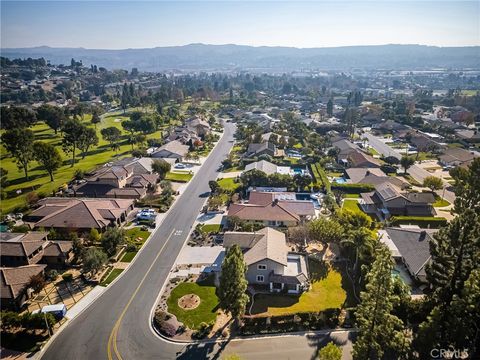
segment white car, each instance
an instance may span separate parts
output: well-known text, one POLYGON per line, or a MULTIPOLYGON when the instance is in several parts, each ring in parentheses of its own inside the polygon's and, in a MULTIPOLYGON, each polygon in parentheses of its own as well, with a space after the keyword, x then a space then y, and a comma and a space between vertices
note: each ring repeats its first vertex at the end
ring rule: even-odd
POLYGON ((187 166, 181 163, 179 163, 174 166, 174 167, 178 169, 185 169, 186 167, 187 166))

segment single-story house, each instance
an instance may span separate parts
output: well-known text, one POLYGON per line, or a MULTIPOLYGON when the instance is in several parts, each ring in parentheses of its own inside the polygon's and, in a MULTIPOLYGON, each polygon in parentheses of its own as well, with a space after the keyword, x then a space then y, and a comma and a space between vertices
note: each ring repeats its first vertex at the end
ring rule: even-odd
POLYGON ((1 309, 5 308, 18 310, 22 307, 26 300, 30 298, 31 292, 27 288, 32 276, 43 274, 47 265, 41 264, 34 264, 18 267, 0 267, 0 282, 1 304, 1 309))
POLYGON ((251 157, 264 155, 268 155, 272 157, 276 156, 276 147, 273 143, 266 141, 268 142, 256 143, 250 143, 245 154, 246 157, 251 157))
POLYGON ((397 215, 404 216, 434 216, 435 212, 433 205, 435 198, 432 193, 402 192, 400 188, 388 182, 383 183, 375 186, 375 191, 361 194, 360 206, 366 213, 375 214, 381 218, 387 219, 391 216, 397 215))
POLYGON ((396 177, 391 176, 387 176, 381 169, 377 168, 349 168, 344 171, 347 177, 347 183, 362 184, 366 184, 379 185, 385 182, 388 182, 400 188, 404 188, 408 187, 408 183, 396 177))
POLYGON ((189 146, 182 144, 179 140, 175 140, 162 145, 159 149, 150 155, 154 158, 174 158, 178 160, 178 161, 182 161, 185 156, 189 150, 189 146))
POLYGON ((348 167, 377 168, 381 165, 379 161, 370 155, 363 152, 357 145, 346 139, 340 139, 332 142, 332 146, 340 150, 337 156, 338 162, 348 167))
POLYGON ((87 232, 94 228, 103 231, 109 226, 121 225, 126 219, 129 212, 133 210, 134 205, 134 201, 130 199, 111 199, 101 198, 97 199, 83 198, 43 198, 38 203, 39 206, 26 217, 25 221, 31 223, 34 228, 75 230, 81 232, 87 232))
POLYGON ((402 261, 412 278, 420 282, 426 282, 426 277, 425 268, 431 257, 429 247, 429 243, 432 239, 433 234, 439 230, 433 229, 399 228, 393 227, 389 227, 379 231, 380 239, 390 250, 393 257, 402 261))
POLYGON ((314 204, 310 201, 296 200, 295 193, 275 192, 265 192, 251 191, 249 194, 249 199, 247 203, 234 203, 230 205, 227 214, 228 218, 236 217, 244 221, 261 224, 268 226, 295 226, 315 216, 314 204))
POLYGON ((473 152, 469 151, 459 148, 449 148, 444 151, 442 155, 439 156, 439 161, 442 165, 447 166, 458 166, 470 163, 475 158, 475 154, 473 152))
POLYGON ((293 294, 298 294, 309 288, 308 271, 305 256, 300 254, 289 252, 286 243, 285 234, 269 227, 267 227, 255 232, 225 232, 223 247, 228 248, 234 245, 238 245, 244 253, 244 259, 247 266, 246 279, 250 285, 265 285, 270 292, 277 292, 286 291, 293 294))
POLYGON ((472 130, 466 129, 464 130, 460 130, 456 131, 456 135, 459 139, 468 143, 476 143, 480 142, 480 133, 476 130, 472 130))
MULTIPOLYGON (((244 173, 250 171, 254 169, 261 171, 268 175, 271 175, 276 173, 284 175, 288 175, 293 176, 295 174, 292 168, 288 166, 278 166, 272 163, 265 160, 261 160, 249 164, 245 166, 244 173)), ((305 173, 305 171, 302 172, 305 173)))

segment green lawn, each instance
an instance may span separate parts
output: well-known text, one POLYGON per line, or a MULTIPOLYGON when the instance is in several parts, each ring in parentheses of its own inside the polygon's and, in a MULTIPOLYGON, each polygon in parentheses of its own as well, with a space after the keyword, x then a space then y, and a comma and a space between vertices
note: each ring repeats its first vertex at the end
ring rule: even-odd
POLYGON ((327 176, 336 178, 337 177, 342 177, 343 175, 343 173, 339 172, 327 172, 327 174, 326 172, 327 176))
MULTIPOLYGON (((0 207, 1 213, 8 213, 16 208, 25 206, 25 194, 33 190, 46 195, 50 195, 60 187, 72 180, 75 169, 81 169, 85 171, 90 171, 99 166, 116 158, 121 158, 130 155, 131 149, 131 145, 127 143, 127 135, 121 126, 121 121, 128 118, 120 114, 109 114, 103 118, 101 123, 97 125, 97 135, 99 139, 98 146, 89 150, 84 159, 81 158, 81 154, 77 150, 75 166, 71 167, 71 154, 64 153, 61 146, 62 136, 60 132, 56 134, 44 122, 39 122, 31 128, 35 134, 35 141, 41 141, 55 145, 62 155, 63 160, 63 164, 54 174, 54 181, 51 182, 49 176, 35 160, 29 165, 29 181, 25 180, 23 171, 19 170, 14 159, 10 157, 3 146, 0 147, 1 161, 1 166, 8 171, 8 176, 9 185, 5 189, 9 196, 1 201, 0 207), (114 126, 122 130, 124 137, 118 152, 112 150, 107 142, 103 140, 100 131, 104 128, 114 126), (22 190, 22 195, 16 195, 16 190, 22 190)), ((147 136, 147 138, 160 138, 161 130, 147 136)), ((86 115, 83 120, 88 126, 93 127, 90 123, 91 115, 86 115)))
POLYGON ((360 198, 360 194, 356 193, 351 193, 353 194, 345 194, 345 198, 349 198, 354 199, 360 198))
POLYGON ((127 263, 131 262, 137 253, 137 251, 127 251, 123 256, 120 261, 123 262, 127 262, 127 263))
POLYGON ((343 204, 343 208, 350 210, 354 212, 359 212, 364 213, 359 206, 359 205, 358 201, 354 200, 344 200, 343 204))
POLYGON ((223 172, 227 173, 231 172, 235 172, 244 170, 245 169, 241 166, 236 166, 226 169, 224 169, 223 172))
POLYGON ((133 241, 134 241, 140 238, 142 243, 149 237, 151 233, 149 231, 143 230, 139 227, 136 227, 126 230, 126 236, 127 236, 133 241))
POLYGON ((217 315, 216 312, 219 304, 219 300, 215 293, 216 287, 202 283, 197 283, 183 282, 173 289, 167 301, 168 311, 176 316, 178 320, 182 322, 191 329, 197 329, 202 322, 209 323, 215 320, 217 315), (183 296, 189 294, 195 294, 200 297, 201 301, 199 306, 197 308, 189 310, 184 310, 178 306, 178 300, 183 296))
POLYGON ((450 205, 450 203, 446 200, 441 198, 440 196, 436 195, 435 196, 435 202, 433 204, 434 207, 445 207, 450 205))
POLYGON ((300 295, 266 294, 260 294, 255 296, 255 300, 252 309, 252 315, 271 316, 277 316, 308 312, 318 312, 332 308, 339 308, 343 306, 347 298, 347 291, 351 291, 349 287, 343 280, 342 275, 339 271, 329 266, 322 262, 309 260, 309 265, 311 284, 310 289, 300 295))
POLYGON ((103 286, 107 286, 116 278, 123 272, 123 269, 113 269, 110 273, 105 279, 101 281, 100 285, 103 286))
POLYGON ((185 183, 190 181, 193 176, 193 174, 188 173, 168 172, 165 178, 167 180, 168 180, 176 182, 181 182, 185 183))
POLYGON ((205 225, 201 226, 201 231, 205 233, 216 233, 220 231, 222 227, 222 225, 220 224, 203 224, 205 225))
POLYGON ((240 185, 239 183, 236 183, 234 178, 224 178, 219 180, 218 179, 218 183, 222 189, 222 190, 230 192, 234 192, 240 185))

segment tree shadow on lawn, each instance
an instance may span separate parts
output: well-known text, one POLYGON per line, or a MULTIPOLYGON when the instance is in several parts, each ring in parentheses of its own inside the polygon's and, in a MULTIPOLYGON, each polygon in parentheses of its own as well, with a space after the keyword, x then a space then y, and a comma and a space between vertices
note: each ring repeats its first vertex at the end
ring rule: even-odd
POLYGON ((335 263, 331 266, 341 274, 342 279, 341 284, 342 288, 346 291, 346 299, 344 303, 344 307, 350 307, 357 306, 358 302, 354 294, 354 286, 352 282, 347 274, 347 262, 342 262, 340 263, 335 263))
MULTIPOLYGON (((49 175, 47 173, 43 173, 41 174, 29 175, 28 181, 24 176, 15 179, 9 180, 9 186, 18 185, 25 183, 28 183, 40 178, 44 177, 49 175)), ((21 188, 22 191, 28 189, 29 191, 39 187, 42 184, 37 184, 39 185, 35 185, 25 186, 25 188, 21 188)), ((13 192, 14 192, 20 189, 15 189, 13 192)), ((30 172, 33 169, 29 169, 30 172)))
POLYGON ((330 270, 330 266, 325 261, 316 259, 310 257, 309 259, 308 257, 308 264, 310 276, 310 281, 313 282, 319 281, 326 278, 327 277, 330 270))
MULTIPOLYGON (((256 294, 254 298, 254 302, 250 314, 253 315, 264 314, 268 312, 269 307, 283 308, 287 308, 292 306, 299 302, 300 295, 275 294, 256 294)), ((249 308, 250 304, 246 307, 249 308)))

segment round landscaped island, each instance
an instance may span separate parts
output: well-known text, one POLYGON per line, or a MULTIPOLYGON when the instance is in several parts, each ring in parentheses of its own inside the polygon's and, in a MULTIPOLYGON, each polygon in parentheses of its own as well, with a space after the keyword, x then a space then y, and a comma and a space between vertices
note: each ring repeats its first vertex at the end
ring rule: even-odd
POLYGON ((178 299, 178 306, 184 310, 192 310, 196 308, 200 305, 201 300, 199 296, 191 293, 192 294, 187 294, 183 296, 178 299))

